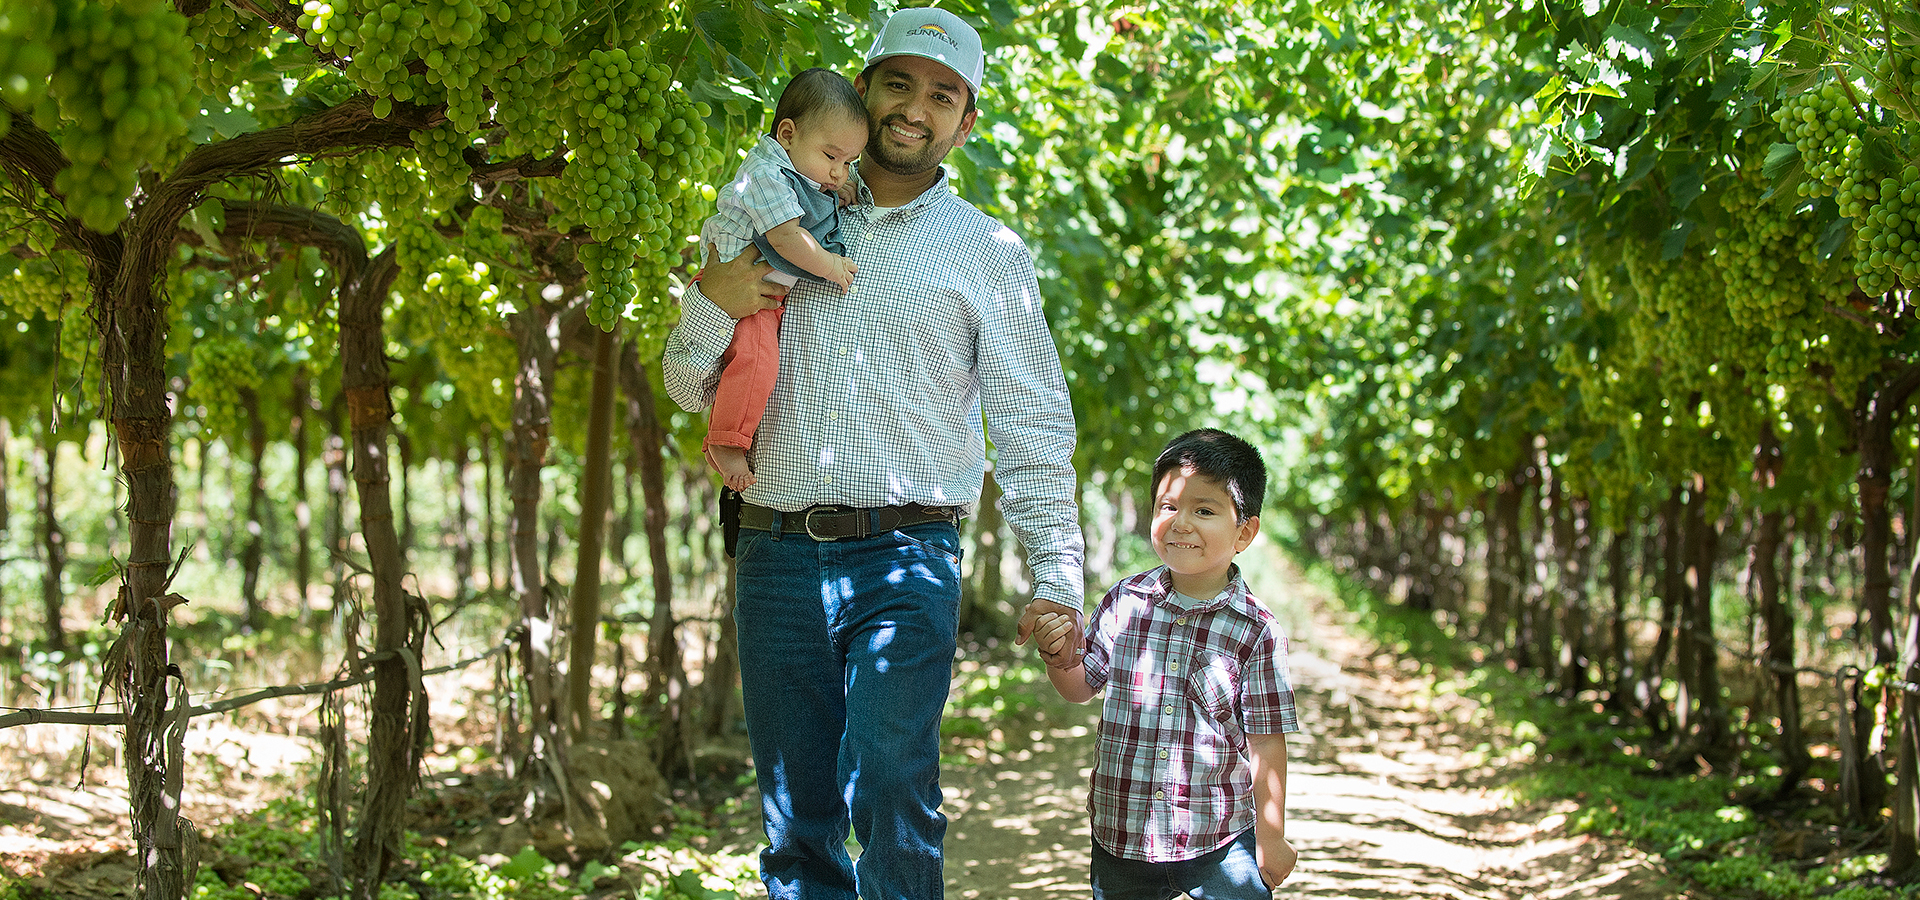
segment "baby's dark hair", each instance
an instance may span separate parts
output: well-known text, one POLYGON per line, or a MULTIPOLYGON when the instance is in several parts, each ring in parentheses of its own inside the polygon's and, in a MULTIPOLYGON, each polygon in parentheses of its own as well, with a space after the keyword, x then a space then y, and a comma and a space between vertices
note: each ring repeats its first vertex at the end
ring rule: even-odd
POLYGON ((810 118, 828 112, 847 115, 863 123, 867 120, 865 102, 849 79, 835 71, 814 66, 794 76, 783 91, 777 103, 769 134, 776 131, 781 120, 792 119, 798 125, 807 124, 810 118))
POLYGON ((1260 514, 1267 478, 1267 471, 1259 452, 1246 441, 1218 429, 1203 428, 1189 431, 1169 441, 1155 462, 1152 481, 1153 491, 1158 491, 1164 477, 1170 471, 1191 469, 1195 473, 1219 482, 1226 488, 1235 507, 1237 521, 1243 523, 1260 514))

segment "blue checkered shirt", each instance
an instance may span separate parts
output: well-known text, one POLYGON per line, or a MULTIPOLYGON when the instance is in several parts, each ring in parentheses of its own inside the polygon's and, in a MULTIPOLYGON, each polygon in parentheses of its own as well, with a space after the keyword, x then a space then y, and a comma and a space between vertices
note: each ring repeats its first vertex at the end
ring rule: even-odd
MULTIPOLYGON (((898 208, 878 209, 862 184, 859 202, 841 211, 840 237, 859 269, 850 292, 804 279, 789 292, 780 337, 780 369, 750 457, 758 482, 744 494, 748 502, 789 512, 817 504, 959 506, 969 515, 979 500, 986 465, 983 436, 993 442, 1001 512, 1027 551, 1037 596, 1078 609, 1083 605, 1083 538, 1078 519, 1074 470, 1075 424, 1058 352, 1047 326, 1029 251, 1020 237, 951 192, 946 172, 919 198, 898 208)), ((662 359, 666 389, 682 408, 695 412, 710 407, 735 322, 694 287, 682 297, 682 320, 669 334, 662 359)))
POLYGON ((1219 848, 1255 824, 1248 736, 1300 730, 1288 671, 1287 640, 1273 615, 1252 596, 1235 565, 1227 589, 1212 599, 1197 601, 1174 592, 1165 566, 1126 578, 1105 594, 1089 621, 1084 667, 1089 688, 1105 691, 1089 797, 1092 836, 1104 849, 1118 857, 1153 862, 1185 861, 1219 848))

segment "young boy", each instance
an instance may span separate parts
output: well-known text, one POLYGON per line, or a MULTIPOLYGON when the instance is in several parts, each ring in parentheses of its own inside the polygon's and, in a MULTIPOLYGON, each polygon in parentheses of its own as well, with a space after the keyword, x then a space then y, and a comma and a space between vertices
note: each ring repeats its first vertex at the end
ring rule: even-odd
POLYGON ((1153 468, 1151 542, 1163 566, 1123 580, 1105 595, 1088 624, 1083 660, 1063 655, 1073 618, 1052 614, 1034 629, 1055 688, 1069 701, 1084 702, 1105 691, 1089 800, 1093 837, 1092 892, 1096 900, 1168 900, 1184 892, 1198 898, 1266 898, 1291 873, 1298 856, 1285 837, 1285 733, 1299 730, 1287 668, 1287 640, 1271 613, 1251 595, 1233 560, 1257 535, 1266 478, 1265 466, 1253 446, 1217 429, 1199 429, 1171 440, 1153 468))
MULTIPOLYGON (((715 256, 708 263, 730 260, 752 244, 775 270, 767 279, 789 285, 808 275, 847 290, 859 267, 846 257, 837 236, 840 188, 849 182, 849 164, 860 155, 869 135, 864 101, 846 77, 822 68, 810 68, 793 77, 776 105, 773 128, 751 150, 734 177, 717 198, 717 211, 702 227, 702 244, 714 246, 715 256)), ((716 391, 704 450, 730 490, 741 491, 756 482, 746 457, 779 369, 778 331, 782 310, 772 308, 738 321, 716 391)))

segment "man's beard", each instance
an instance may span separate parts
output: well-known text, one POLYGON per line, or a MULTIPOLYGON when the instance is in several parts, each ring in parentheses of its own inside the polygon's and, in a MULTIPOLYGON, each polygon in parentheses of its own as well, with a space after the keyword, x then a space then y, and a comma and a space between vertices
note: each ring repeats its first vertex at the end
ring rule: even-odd
POLYGON ((893 115, 870 127, 869 141, 864 159, 895 175, 914 175, 924 173, 939 165, 954 145, 950 138, 943 142, 931 129, 919 128, 906 123, 902 116, 893 115), (930 136, 920 149, 909 153, 889 146, 885 140, 895 123, 910 131, 917 130, 930 136))

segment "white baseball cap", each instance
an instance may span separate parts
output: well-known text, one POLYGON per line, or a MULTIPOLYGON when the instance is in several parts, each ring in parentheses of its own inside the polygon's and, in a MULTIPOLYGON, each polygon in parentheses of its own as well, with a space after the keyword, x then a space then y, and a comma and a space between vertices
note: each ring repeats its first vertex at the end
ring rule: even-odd
POLYGON ((868 66, 884 58, 902 55, 922 57, 945 64, 963 78, 976 96, 980 93, 985 61, 981 40, 975 29, 948 11, 935 7, 900 9, 890 17, 864 58, 868 66))

